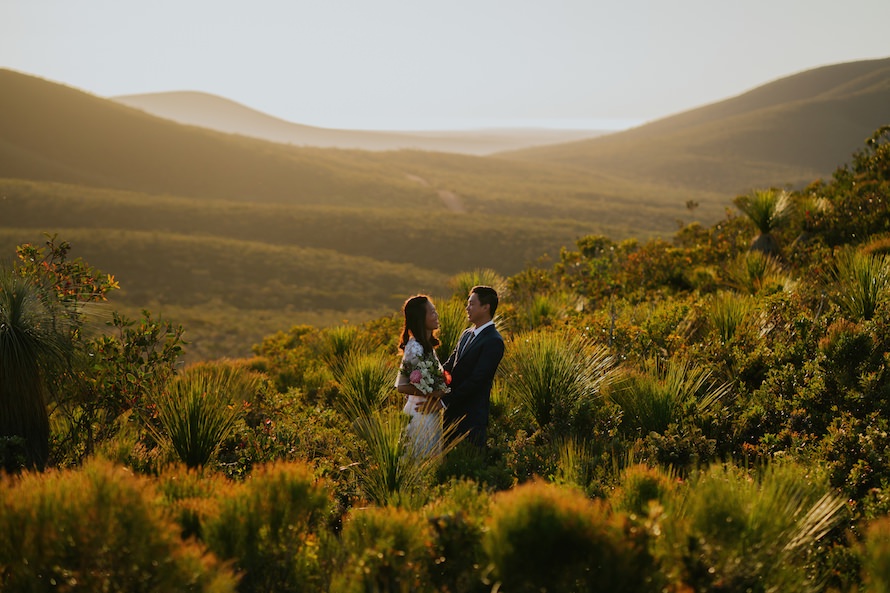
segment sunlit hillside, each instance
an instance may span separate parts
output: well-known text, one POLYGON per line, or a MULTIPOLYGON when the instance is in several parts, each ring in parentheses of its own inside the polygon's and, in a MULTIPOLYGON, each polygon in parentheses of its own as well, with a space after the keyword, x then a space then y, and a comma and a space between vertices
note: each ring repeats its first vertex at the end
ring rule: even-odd
POLYGON ((386 150, 409 149, 482 155, 540 145, 556 144, 598 136, 606 132, 592 130, 524 129, 489 129, 458 131, 442 131, 396 132, 349 130, 314 127, 290 122, 266 114, 225 98, 199 92, 179 91, 120 96, 112 97, 115 101, 176 122, 278 142, 302 146, 371 150, 386 150))
POLYGON ((783 131, 788 142, 831 121, 840 138, 858 138, 854 147, 836 161, 842 163, 867 134, 860 131, 887 88, 886 61, 846 65, 773 83, 742 97, 596 141, 493 157, 411 150, 375 152, 290 146, 176 123, 81 91, 8 70, 0 70, 0 230, 0 260, 12 259, 16 244, 43 241, 45 231, 73 244, 72 253, 117 276, 123 289, 113 295, 114 306, 135 315, 144 306, 188 325, 193 357, 238 356, 263 336, 296 323, 331 324, 347 319, 353 322, 396 311, 406 296, 421 291, 443 295, 450 275, 482 266, 511 275, 543 257, 555 258, 581 236, 600 233, 615 240, 671 235, 681 223, 718 221, 735 196, 752 187, 804 182, 827 175, 841 140, 821 146, 813 141, 792 160, 767 125, 771 113, 799 126, 783 131), (763 148, 758 132, 774 141, 763 148), (722 151, 708 144, 720 139, 722 151), (795 80, 810 81, 803 90, 795 80), (697 146, 711 146, 702 156, 697 146))
POLYGON ((890 123, 890 62, 890 58, 834 65, 807 71, 769 83, 736 97, 676 115, 630 130, 595 139, 557 146, 535 148, 501 155, 536 163, 558 163, 664 184, 734 193, 744 193, 753 187, 786 184, 798 186, 829 175, 880 126, 890 123))

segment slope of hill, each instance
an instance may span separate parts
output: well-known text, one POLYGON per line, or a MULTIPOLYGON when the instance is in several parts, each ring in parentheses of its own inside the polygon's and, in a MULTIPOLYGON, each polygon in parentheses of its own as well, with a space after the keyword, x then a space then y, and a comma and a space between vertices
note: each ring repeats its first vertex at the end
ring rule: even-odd
POLYGON ((599 136, 606 132, 593 130, 516 129, 404 132, 362 131, 321 128, 293 123, 265 114, 233 101, 206 93, 187 91, 177 91, 111 97, 114 101, 175 122, 277 142, 302 146, 370 150, 388 150, 409 149, 482 155, 503 151, 549 144, 555 144, 599 136))
POLYGON ((676 115, 630 130, 594 139, 557 146, 536 148, 500 154, 505 157, 539 163, 558 163, 661 183, 737 194, 746 192, 753 187, 790 184, 795 187, 829 175, 849 157, 876 128, 890 122, 890 62, 890 58, 828 66, 800 73, 762 86, 736 97, 676 115))
POLYGON ((122 280, 117 305, 131 312, 158 306, 192 329, 191 349, 201 356, 244 355, 243 348, 271 331, 299 322, 328 323, 396 310, 406 295, 421 291, 444 294, 449 274, 482 266, 510 275, 544 254, 554 255, 581 235, 604 234, 616 240, 667 235, 693 216, 706 224, 718 220, 734 195, 727 187, 782 184, 821 174, 813 160, 836 149, 813 142, 813 154, 801 151, 799 161, 789 158, 784 144, 829 119, 843 138, 867 124, 887 84, 882 70, 867 62, 860 72, 808 87, 819 98, 808 100, 775 86, 755 108, 737 104, 709 107, 698 120, 694 112, 602 139, 497 157, 406 150, 383 152, 297 147, 178 124, 93 95, 14 72, 0 70, 0 236, 0 260, 11 258, 15 244, 42 241, 41 232, 55 233, 74 244, 74 253, 122 280), (795 134, 774 138, 772 127, 794 122, 795 134), (684 208, 687 201, 701 204, 692 214, 684 208), (763 147, 762 135, 774 140, 763 147))

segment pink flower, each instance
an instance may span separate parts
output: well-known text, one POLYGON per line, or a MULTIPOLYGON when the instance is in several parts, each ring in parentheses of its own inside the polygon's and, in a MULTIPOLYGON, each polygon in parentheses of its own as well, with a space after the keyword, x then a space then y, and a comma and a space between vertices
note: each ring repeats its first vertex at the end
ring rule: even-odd
POLYGON ((409 379, 411 383, 419 383, 422 379, 422 374, 420 370, 416 369, 417 370, 413 370, 410 374, 409 379))

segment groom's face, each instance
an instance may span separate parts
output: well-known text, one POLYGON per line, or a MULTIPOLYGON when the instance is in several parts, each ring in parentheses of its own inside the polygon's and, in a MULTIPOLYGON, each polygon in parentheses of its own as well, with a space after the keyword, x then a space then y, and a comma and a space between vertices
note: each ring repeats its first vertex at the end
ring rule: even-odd
POLYGON ((476 326, 480 325, 488 320, 488 315, 489 305, 481 305, 477 293, 471 293, 467 302, 466 309, 468 320, 476 326))

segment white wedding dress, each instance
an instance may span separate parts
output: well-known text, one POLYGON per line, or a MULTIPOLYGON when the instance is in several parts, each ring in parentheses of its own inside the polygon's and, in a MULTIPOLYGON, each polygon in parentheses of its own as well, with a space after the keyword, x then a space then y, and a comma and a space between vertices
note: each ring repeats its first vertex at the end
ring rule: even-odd
MULTIPOLYGON (((426 396, 409 395, 402 411, 411 418, 406 428, 406 436, 411 452, 416 456, 425 457, 442 452, 442 415, 440 410, 430 413, 423 413, 416 410, 417 405, 426 401, 426 396)), ((416 365, 424 353, 422 345, 411 337, 405 345, 402 362, 411 366, 416 365)), ((408 378, 399 371, 395 386, 411 384, 408 378)))

